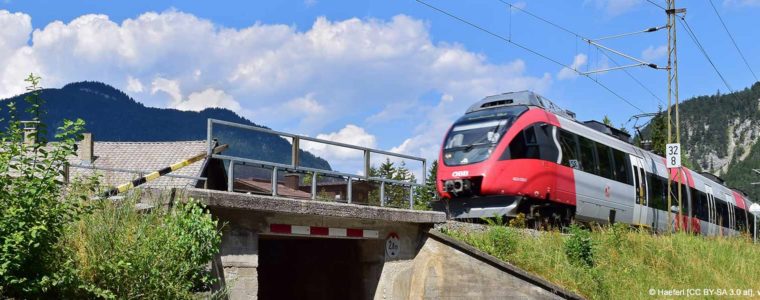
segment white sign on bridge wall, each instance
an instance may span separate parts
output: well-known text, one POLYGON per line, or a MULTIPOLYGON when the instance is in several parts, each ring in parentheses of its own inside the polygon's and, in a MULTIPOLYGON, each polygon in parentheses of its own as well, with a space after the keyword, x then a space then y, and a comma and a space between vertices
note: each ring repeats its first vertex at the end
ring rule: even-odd
POLYGON ((387 257, 391 258, 395 258, 398 256, 400 249, 400 240, 398 235, 394 232, 393 232, 388 235, 388 236, 386 240, 386 253, 387 257))
POLYGON ((681 148, 680 144, 676 143, 671 143, 666 145, 666 164, 667 168, 677 168, 681 167, 681 148))

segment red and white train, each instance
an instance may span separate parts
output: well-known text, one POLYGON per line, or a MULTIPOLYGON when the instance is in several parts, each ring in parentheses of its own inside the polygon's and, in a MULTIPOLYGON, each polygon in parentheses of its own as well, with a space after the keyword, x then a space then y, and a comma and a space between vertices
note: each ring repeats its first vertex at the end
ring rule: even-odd
POLYGON ((594 121, 581 123, 576 121, 573 113, 560 108, 546 98, 528 91, 492 95, 471 106, 464 115, 453 124, 445 138, 440 155, 437 176, 437 189, 442 201, 434 205, 447 212, 452 218, 478 218, 498 215, 512 217, 523 212, 530 220, 558 224, 566 224, 575 220, 600 223, 621 222, 648 227, 660 232, 667 228, 668 208, 672 213, 672 225, 677 228, 707 235, 731 235, 743 231, 753 232, 753 219, 748 210, 751 203, 746 194, 725 186, 721 180, 713 175, 694 172, 686 168, 668 170, 665 166, 665 159, 629 143, 629 136, 616 129, 594 121), (667 190, 668 175, 672 180, 672 207, 667 207, 667 190), (682 184, 681 204, 677 198, 679 180, 682 184))

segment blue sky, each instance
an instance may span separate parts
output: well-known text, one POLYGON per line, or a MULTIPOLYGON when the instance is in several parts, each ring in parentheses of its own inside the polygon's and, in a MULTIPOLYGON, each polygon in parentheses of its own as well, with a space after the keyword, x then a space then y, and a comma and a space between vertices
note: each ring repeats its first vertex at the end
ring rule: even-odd
MULTIPOLYGON (((559 66, 470 27, 412 0, 384 1, 33 1, 3 0, 0 6, 0 97, 22 92, 22 74, 32 71, 43 75, 47 86, 56 87, 75 80, 101 80, 118 87, 146 105, 195 110, 210 106, 222 106, 235 110, 249 119, 276 129, 405 152, 432 158, 447 126, 473 102, 490 94, 518 89, 534 89, 568 109, 576 112, 580 120, 599 119, 608 114, 615 124, 622 124, 638 111, 584 77, 563 76, 559 66)), ((582 70, 611 64, 600 52, 572 36, 493 0, 465 1, 429 0, 433 4, 499 34, 512 39, 565 64, 576 64, 582 70)), ((513 1, 511 3, 590 38, 633 31, 665 24, 665 13, 645 0, 593 0, 559 1, 513 1)), ((688 9, 686 18, 733 89, 750 86, 755 80, 734 49, 707 0, 678 1, 688 9)), ((713 0, 755 72, 760 72, 760 33, 760 0, 713 0)), ((683 30, 678 32, 681 98, 727 90, 683 30)), ((665 30, 604 42, 615 49, 664 65, 665 30)), ((656 111, 658 101, 621 71, 599 74, 596 78, 646 112, 656 111)), ((665 101, 665 72, 635 67, 628 71, 665 101)), ((623 58, 611 56, 621 64, 628 63, 623 58)))

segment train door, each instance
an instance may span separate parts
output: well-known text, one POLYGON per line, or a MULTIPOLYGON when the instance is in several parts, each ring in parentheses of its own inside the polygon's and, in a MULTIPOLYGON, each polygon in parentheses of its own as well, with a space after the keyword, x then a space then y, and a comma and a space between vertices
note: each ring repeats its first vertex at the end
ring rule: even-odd
POLYGON ((711 236, 715 235, 717 231, 716 229, 717 217, 715 202, 712 189, 709 185, 705 185, 705 189, 707 197, 708 209, 708 214, 707 235, 711 236))
POLYGON ((648 203, 648 191, 646 178, 644 168, 644 162, 642 158, 630 155, 633 173, 633 181, 635 189, 633 216, 632 224, 642 226, 649 226, 647 221, 648 203))
MULTIPOLYGON (((725 198, 728 209, 729 227, 730 230, 734 230, 737 228, 736 225, 736 218, 735 214, 734 201, 732 196, 726 193, 724 193, 725 198)), ((729 230, 729 234, 733 233, 729 230)))

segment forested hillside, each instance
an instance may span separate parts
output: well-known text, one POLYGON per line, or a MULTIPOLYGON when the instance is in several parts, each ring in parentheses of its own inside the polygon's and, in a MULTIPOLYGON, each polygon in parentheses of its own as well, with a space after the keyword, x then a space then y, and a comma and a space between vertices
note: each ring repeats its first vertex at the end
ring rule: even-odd
MULTIPOLYGON (((734 93, 724 94, 719 92, 714 95, 694 97, 683 102, 679 106, 681 125, 681 136, 684 152, 696 169, 712 173, 722 177, 729 186, 749 192, 753 199, 760 199, 760 185, 751 185, 751 182, 760 182, 760 174, 753 173, 752 169, 760 169, 760 146, 758 142, 760 135, 760 83, 756 83, 751 87, 734 93)), ((645 135, 649 132, 644 130, 645 135)))
MULTIPOLYGON (((131 98, 121 91, 106 84, 95 82, 79 82, 69 84, 59 89, 43 89, 40 96, 44 100, 43 109, 46 113, 42 120, 51 128, 56 128, 62 125, 62 120, 80 118, 86 121, 86 130, 93 133, 96 141, 167 141, 206 140, 207 119, 211 118, 262 127, 226 109, 211 108, 198 112, 147 107, 131 98)), ((262 160, 286 163, 290 163, 291 147, 289 141, 277 136, 248 131, 226 128, 214 132, 214 137, 231 146, 227 154, 262 160)), ((7 99, 0 100, 0 118, 8 119, 7 102, 14 101, 19 112, 25 111, 30 105, 23 100, 25 94, 7 99)), ((302 166, 330 169, 329 162, 302 150, 300 157, 302 166)), ((20 120, 32 119, 25 113, 21 113, 20 120)), ((49 138, 53 137, 53 132, 48 132, 49 138)))

